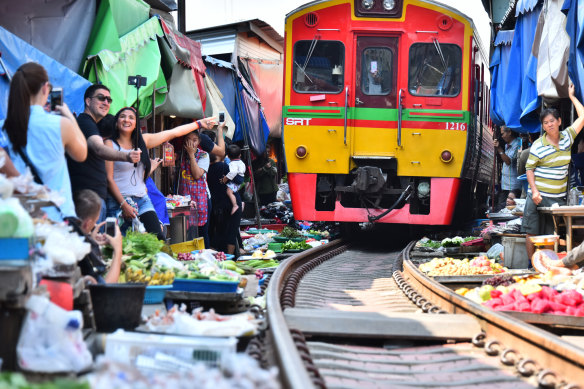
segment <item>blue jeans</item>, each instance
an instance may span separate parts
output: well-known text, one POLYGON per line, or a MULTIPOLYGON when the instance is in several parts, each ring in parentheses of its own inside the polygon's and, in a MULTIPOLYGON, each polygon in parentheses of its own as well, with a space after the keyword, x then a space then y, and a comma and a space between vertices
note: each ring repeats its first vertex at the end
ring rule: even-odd
MULTIPOLYGON (((148 195, 146 195, 142 197, 132 196, 124 196, 125 200, 131 199, 138 207, 138 217, 148 211, 155 211, 154 207, 148 195)), ((121 209, 120 205, 114 198, 110 196, 107 200, 107 217, 118 217, 121 213, 121 209)))
MULTIPOLYGON (((131 199, 138 207, 138 216, 140 216, 147 212, 153 212, 155 215, 155 210, 153 205, 148 195, 142 197, 134 196, 124 196, 124 199, 127 201, 131 199)), ((110 196, 107 200, 107 217, 114 217, 118 220, 122 214, 122 211, 120 205, 114 198, 110 196)), ((132 220, 128 220, 124 219, 120 229, 123 235, 125 235, 128 229, 132 228, 132 220)), ((154 232, 153 230, 148 232, 154 232)))

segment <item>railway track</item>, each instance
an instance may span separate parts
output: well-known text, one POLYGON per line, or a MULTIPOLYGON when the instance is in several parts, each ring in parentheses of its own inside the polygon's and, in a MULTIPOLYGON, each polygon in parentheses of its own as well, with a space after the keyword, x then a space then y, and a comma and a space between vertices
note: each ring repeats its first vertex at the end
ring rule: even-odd
POLYGON ((574 389, 584 382, 584 348, 578 345, 584 338, 577 335, 564 338, 499 312, 494 312, 464 298, 421 274, 410 257, 411 243, 401 252, 374 251, 357 248, 339 240, 297 255, 282 263, 273 275, 267 289, 267 313, 274 360, 279 367, 284 386, 291 388, 508 388, 527 388, 540 387, 574 389))

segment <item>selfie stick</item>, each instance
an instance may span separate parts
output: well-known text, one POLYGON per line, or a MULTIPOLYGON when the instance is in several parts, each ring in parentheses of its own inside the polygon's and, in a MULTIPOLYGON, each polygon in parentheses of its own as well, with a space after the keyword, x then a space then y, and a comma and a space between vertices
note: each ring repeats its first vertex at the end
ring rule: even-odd
MULTIPOLYGON (((137 123, 135 135, 135 150, 138 150, 139 146, 138 147, 139 137, 139 131, 141 131, 140 124, 139 100, 139 90, 141 86, 146 86, 147 78, 139 75, 134 76, 128 76, 128 84, 135 86, 137 91, 136 108, 137 123)), ((137 163, 134 163, 134 167, 137 167, 137 163)))

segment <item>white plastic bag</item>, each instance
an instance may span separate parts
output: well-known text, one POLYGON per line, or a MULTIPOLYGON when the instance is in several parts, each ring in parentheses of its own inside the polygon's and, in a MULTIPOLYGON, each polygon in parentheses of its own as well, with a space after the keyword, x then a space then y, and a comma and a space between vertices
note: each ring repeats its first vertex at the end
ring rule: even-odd
POLYGON ((47 297, 34 295, 29 298, 26 304, 28 311, 17 346, 17 354, 19 366, 24 370, 30 371, 51 373, 60 372, 79 372, 88 368, 92 363, 92 357, 83 340, 82 330, 83 324, 81 311, 67 311, 49 301, 47 297))

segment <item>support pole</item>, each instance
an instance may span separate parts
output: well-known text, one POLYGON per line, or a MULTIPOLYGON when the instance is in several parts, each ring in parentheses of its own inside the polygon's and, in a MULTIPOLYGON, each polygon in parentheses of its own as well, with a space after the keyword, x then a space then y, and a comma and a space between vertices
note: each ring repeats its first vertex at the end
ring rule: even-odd
POLYGON ((240 92, 235 78, 235 74, 232 72, 232 78, 236 92, 236 102, 238 106, 240 114, 244 120, 242 120, 242 128, 244 143, 244 150, 246 151, 248 164, 250 171, 250 178, 253 189, 253 196, 256 215, 256 222, 258 226, 258 230, 262 228, 261 222, 261 218, 259 212, 259 206, 257 193, 255 184, 255 180, 253 172, 251 156, 251 151, 249 147, 248 139, 247 122, 244 112, 243 107, 239 93, 240 92))

